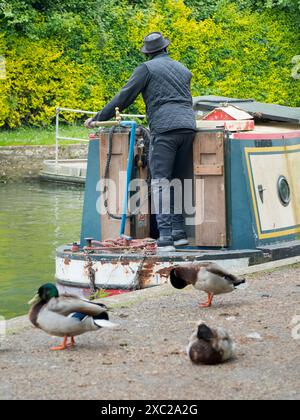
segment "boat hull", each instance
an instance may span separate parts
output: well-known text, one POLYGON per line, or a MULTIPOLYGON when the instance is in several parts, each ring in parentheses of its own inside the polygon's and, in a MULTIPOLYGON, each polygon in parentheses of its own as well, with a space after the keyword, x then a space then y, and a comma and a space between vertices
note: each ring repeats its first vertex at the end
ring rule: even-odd
POLYGON ((158 253, 154 254, 136 253, 98 252, 84 251, 72 252, 70 245, 61 247, 57 250, 56 261, 56 281, 60 286, 90 290, 94 288, 107 290, 112 289, 129 290, 142 289, 163 284, 168 281, 168 276, 164 273, 164 269, 177 264, 188 264, 207 261, 215 262, 232 272, 241 270, 247 267, 275 260, 292 257, 300 254, 300 240, 268 247, 264 247, 253 250, 240 250, 236 251, 224 250, 183 249, 172 253, 158 253))

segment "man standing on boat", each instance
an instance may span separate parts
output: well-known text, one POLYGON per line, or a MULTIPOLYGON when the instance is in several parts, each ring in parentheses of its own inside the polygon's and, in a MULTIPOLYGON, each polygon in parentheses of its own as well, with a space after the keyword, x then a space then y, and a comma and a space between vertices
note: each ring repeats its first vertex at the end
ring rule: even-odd
POLYGON ((174 195, 171 194, 171 205, 168 210, 161 206, 166 191, 164 186, 169 184, 173 179, 178 179, 183 182, 186 177, 188 163, 192 156, 192 146, 195 135, 196 125, 194 112, 192 106, 192 98, 190 90, 190 85, 192 74, 184 65, 170 58, 167 49, 170 43, 160 32, 152 32, 144 38, 144 44, 141 51, 150 59, 138 66, 127 83, 115 97, 93 118, 89 118, 85 123, 86 128, 91 128, 91 122, 98 121, 107 121, 114 117, 116 106, 121 111, 130 106, 141 92, 145 103, 151 135, 150 158, 151 183, 153 200, 156 205, 156 217, 160 236, 157 242, 158 246, 161 250, 170 251, 175 250, 174 246, 184 245, 188 244, 183 214, 174 214, 174 195))

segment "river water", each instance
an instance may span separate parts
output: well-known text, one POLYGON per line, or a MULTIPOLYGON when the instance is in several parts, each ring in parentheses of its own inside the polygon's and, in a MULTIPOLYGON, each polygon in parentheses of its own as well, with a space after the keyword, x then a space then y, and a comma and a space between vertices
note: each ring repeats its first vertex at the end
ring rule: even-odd
POLYGON ((54 281, 55 267, 55 249, 60 245, 70 243, 78 240, 80 235, 82 208, 84 191, 81 187, 43 182, 33 182, 29 183, 16 183, 0 184, 0 317, 9 318, 24 314, 28 311, 27 302, 34 294, 39 286, 45 283, 54 281))

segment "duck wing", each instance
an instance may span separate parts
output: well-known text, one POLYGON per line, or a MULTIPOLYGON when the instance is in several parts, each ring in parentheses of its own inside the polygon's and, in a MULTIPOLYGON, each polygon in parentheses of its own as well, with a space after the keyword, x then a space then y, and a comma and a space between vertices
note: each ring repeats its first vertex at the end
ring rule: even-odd
POLYGON ((197 279, 198 272, 204 267, 206 268, 208 264, 204 263, 200 263, 198 264, 193 264, 177 265, 173 267, 171 274, 172 275, 177 277, 177 279, 182 281, 187 285, 191 284, 193 285, 196 283, 197 279))
POLYGON ((229 283, 233 285, 233 286, 237 286, 241 284, 245 283, 245 279, 240 279, 235 276, 236 275, 231 274, 225 270, 221 267, 216 264, 212 263, 210 263, 206 268, 207 271, 224 279, 229 283))
POLYGON ((84 314, 90 316, 96 316, 107 311, 108 310, 106 306, 102 304, 98 303, 94 303, 86 300, 84 300, 72 295, 68 295, 60 295, 58 298, 54 298, 50 300, 47 306, 47 309, 52 312, 65 316, 75 313, 79 313, 84 314))

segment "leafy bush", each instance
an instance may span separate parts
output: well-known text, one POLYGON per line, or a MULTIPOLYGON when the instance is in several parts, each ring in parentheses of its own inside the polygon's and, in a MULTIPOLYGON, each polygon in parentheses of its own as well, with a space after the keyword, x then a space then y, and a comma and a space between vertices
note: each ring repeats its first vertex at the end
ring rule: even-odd
POLYGON ((31 40, 20 37, 15 42, 13 49, 8 49, 6 53, 7 73, 7 79, 0 82, 2 86, 0 100, 0 125, 6 125, 10 127, 15 127, 25 123, 32 125, 46 125, 51 123, 55 114, 55 107, 63 104, 66 107, 80 107, 92 109, 103 107, 104 85, 100 75, 96 73, 95 69, 86 65, 81 65, 63 56, 63 51, 52 41, 36 41, 33 48, 31 40))
MULTIPOLYGON (((300 54, 300 39, 297 27, 299 16, 293 9, 299 5, 299 0, 281 1, 244 0, 237 2, 230 0, 211 0, 206 2, 191 0, 69 0, 62 2, 58 0, 43 1, 33 0, 0 0, 0 55, 5 55, 7 66, 7 79, 0 81, 0 127, 16 127, 22 124, 47 125, 54 120, 56 106, 99 110, 120 88, 126 81, 135 67, 145 59, 140 49, 144 37, 149 31, 159 30, 172 40, 170 52, 173 58, 180 60, 193 71, 193 95, 210 94, 241 97, 250 97, 260 100, 300 107, 300 96, 299 81, 291 77, 293 57, 300 54)), ((143 104, 140 98, 131 111, 143 111, 143 104)), ((70 115, 66 117, 71 120, 75 117, 70 115)))
POLYGON ((292 15, 278 11, 257 13, 239 10, 234 4, 225 4, 219 7, 213 18, 198 22, 192 17, 190 9, 181 1, 166 0, 154 2, 147 15, 141 12, 137 13, 129 25, 130 30, 138 48, 140 40, 139 35, 142 31, 147 32, 158 28, 173 40, 170 48, 173 58, 181 60, 193 71, 193 82, 192 89, 194 95, 209 94, 242 97, 250 97, 269 102, 299 106, 300 100, 299 82, 291 78, 292 58, 300 52, 300 39, 298 31, 292 30, 294 23, 292 15))

